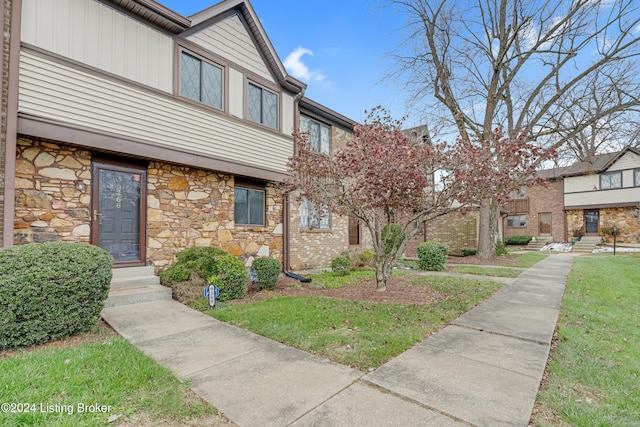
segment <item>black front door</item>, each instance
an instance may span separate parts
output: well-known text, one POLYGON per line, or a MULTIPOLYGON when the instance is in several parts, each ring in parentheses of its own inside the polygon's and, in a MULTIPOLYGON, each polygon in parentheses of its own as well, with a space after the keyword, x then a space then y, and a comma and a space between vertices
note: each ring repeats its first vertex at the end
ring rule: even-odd
POLYGON ((92 231, 92 243, 108 251, 114 257, 114 264, 119 266, 132 265, 143 265, 145 261, 145 246, 144 199, 146 195, 146 171, 118 165, 93 163, 92 231))
POLYGON ((585 218, 585 230, 586 234, 598 234, 599 229, 598 225, 599 221, 599 210, 585 210, 584 214, 585 218))

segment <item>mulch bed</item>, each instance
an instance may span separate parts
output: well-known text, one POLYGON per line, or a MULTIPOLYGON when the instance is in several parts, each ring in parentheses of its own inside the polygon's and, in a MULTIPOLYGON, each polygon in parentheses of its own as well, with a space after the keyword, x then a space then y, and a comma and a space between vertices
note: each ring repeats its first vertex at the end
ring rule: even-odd
POLYGON ((249 286, 247 295, 244 299, 232 301, 235 303, 244 303, 268 299, 281 296, 293 295, 298 296, 317 296, 370 302, 426 305, 435 303, 445 298, 442 294, 428 287, 410 285, 406 283, 412 276, 391 277, 387 284, 386 290, 380 292, 376 290, 375 280, 362 280, 357 284, 334 289, 319 288, 313 283, 303 283, 291 278, 281 276, 274 290, 266 291, 258 291, 253 284, 249 286))

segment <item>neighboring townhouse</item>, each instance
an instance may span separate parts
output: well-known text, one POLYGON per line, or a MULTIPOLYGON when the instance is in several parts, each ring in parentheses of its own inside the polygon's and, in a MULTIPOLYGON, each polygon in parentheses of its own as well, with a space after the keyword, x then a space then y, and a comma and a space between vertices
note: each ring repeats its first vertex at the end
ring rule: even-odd
MULTIPOLYGON (((330 267, 332 259, 346 251, 355 251, 364 247, 370 247, 370 237, 368 231, 362 227, 356 219, 318 211, 312 204, 305 200, 298 201, 295 193, 290 195, 290 260, 290 265, 293 270, 301 270, 322 267, 330 267)), ((301 130, 309 133, 309 144, 321 155, 329 155, 338 149, 345 147, 348 138, 352 136, 355 122, 307 98, 302 98, 299 105, 299 121, 301 130)))
MULTIPOLYGON (((250 263, 255 256, 272 256, 289 265, 287 229, 295 228, 296 237, 302 234, 297 206, 289 207, 280 185, 287 171, 287 160, 293 153, 293 132, 306 85, 288 76, 248 0, 225 0, 187 19, 152 0, 7 0, 4 4, 4 28, 2 153, 0 175, 4 205, 2 228, 4 245, 57 241, 92 243, 112 253, 116 266, 154 265, 156 272, 170 264, 178 250, 195 245, 219 247, 250 263), (295 227, 287 227, 289 210, 296 212, 295 227)), ((332 143, 337 145, 350 125, 348 120, 306 100, 304 116, 331 126, 332 143)), ((298 255, 308 243, 295 238, 296 263, 313 264, 307 254, 298 255)), ((346 225, 335 219, 330 233, 346 225)))
POLYGON ((546 183, 529 186, 521 186, 519 190, 512 192, 509 200, 502 205, 502 210, 507 213, 503 219, 504 239, 516 236, 534 236, 538 241, 549 242, 561 242, 566 240, 566 230, 565 217, 563 203, 563 182, 562 177, 557 175, 558 169, 538 170, 538 177, 545 179, 546 183))
POLYGON ((605 236, 615 226, 620 232, 617 238, 617 242, 640 244, 640 149, 627 147, 619 152, 596 155, 586 161, 576 163, 557 172, 564 178, 564 206, 567 224, 567 240, 571 240, 573 233, 595 238, 605 236))

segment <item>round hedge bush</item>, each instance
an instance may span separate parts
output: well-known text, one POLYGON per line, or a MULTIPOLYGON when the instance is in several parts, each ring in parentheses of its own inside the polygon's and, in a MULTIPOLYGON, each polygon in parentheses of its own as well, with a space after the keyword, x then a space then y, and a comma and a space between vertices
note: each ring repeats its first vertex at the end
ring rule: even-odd
POLYGON ((241 299, 245 297, 247 292, 247 276, 246 271, 241 261, 229 254, 227 254, 216 257, 216 273, 208 279, 208 283, 216 285, 219 289, 220 293, 218 299, 220 301, 226 301, 234 299, 241 299))
POLYGON ((282 269, 282 264, 276 259, 268 257, 264 257, 255 259, 252 264, 251 269, 253 272, 254 281, 259 284, 259 289, 275 289, 279 275, 282 269))
POLYGON ((64 338, 90 330, 98 321, 109 291, 112 273, 112 257, 104 250, 95 246, 75 243, 52 242, 47 243, 18 246, 0 250, 0 349, 5 350, 45 343, 51 340, 64 338))
POLYGON ((418 265, 421 270, 432 271, 438 271, 445 270, 449 248, 446 244, 432 240, 430 241, 421 243, 417 249, 418 265))
POLYGON ((339 256, 332 259, 331 264, 332 271, 337 274, 341 275, 345 275, 349 272, 351 264, 351 260, 348 254, 343 254, 339 256))

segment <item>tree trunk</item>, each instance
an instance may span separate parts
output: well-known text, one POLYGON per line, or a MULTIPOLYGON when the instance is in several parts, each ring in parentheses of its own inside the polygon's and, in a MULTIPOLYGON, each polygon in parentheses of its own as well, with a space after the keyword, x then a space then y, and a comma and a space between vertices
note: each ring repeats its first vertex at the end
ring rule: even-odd
POLYGON ((495 257, 495 237, 492 232, 493 228, 492 221, 493 216, 491 211, 492 201, 491 199, 483 199, 480 203, 478 222, 479 220, 478 242, 477 255, 481 258, 487 259, 495 257))
POLYGON ((386 290, 387 281, 391 274, 391 269, 390 260, 386 257, 382 258, 377 258, 376 263, 376 287, 377 291, 381 292, 386 290))

